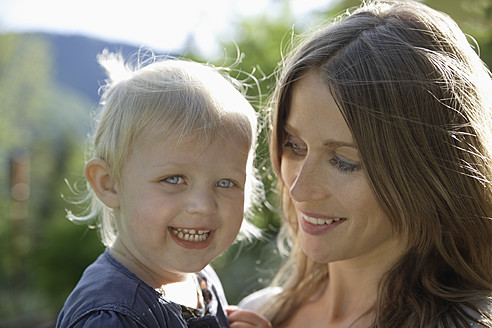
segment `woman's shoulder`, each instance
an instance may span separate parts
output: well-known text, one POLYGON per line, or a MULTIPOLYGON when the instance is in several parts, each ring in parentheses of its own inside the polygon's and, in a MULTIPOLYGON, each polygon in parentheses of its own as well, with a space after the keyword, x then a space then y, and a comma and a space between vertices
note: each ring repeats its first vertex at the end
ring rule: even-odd
POLYGON ((239 302, 238 307, 249 310, 257 312, 258 310, 262 308, 272 300, 272 298, 281 293, 283 289, 280 287, 267 287, 249 295, 239 302))
MULTIPOLYGON (((467 315, 474 319, 474 321, 479 321, 485 323, 490 326, 492 326, 492 298, 487 298, 483 300, 475 303, 472 305, 477 309, 472 309, 471 307, 467 306, 463 308, 467 315)), ((469 325, 472 327, 482 327, 484 326, 474 322, 469 325)))
POLYGON ((448 327, 452 328, 471 327, 475 328, 492 327, 492 302, 489 298, 483 300, 470 303, 464 303, 459 305, 447 317, 445 317, 438 327, 448 327))

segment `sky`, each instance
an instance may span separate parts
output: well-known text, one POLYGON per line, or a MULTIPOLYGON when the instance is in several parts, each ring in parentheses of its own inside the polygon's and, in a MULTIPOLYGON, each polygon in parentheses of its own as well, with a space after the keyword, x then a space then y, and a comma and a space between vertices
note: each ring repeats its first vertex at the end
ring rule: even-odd
MULTIPOLYGON (((228 42, 233 41, 231 33, 234 23, 239 16, 247 17, 262 13, 275 11, 275 0, 107 0, 0 0, 0 33, 33 31, 54 32, 66 34, 80 34, 105 40, 120 42, 162 50, 180 49, 189 37, 193 36, 199 50, 206 55, 217 53, 219 38, 228 42)), ((326 8, 336 0, 290 0, 293 11, 300 22, 313 10, 326 8)))

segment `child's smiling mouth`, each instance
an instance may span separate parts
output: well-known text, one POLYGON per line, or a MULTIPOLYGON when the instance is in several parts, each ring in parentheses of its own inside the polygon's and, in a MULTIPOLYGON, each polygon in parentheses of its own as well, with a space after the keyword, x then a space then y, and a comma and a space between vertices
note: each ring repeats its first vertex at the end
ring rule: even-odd
POLYGON ((201 230, 184 228, 180 228, 170 227, 170 230, 176 238, 181 240, 193 242, 202 242, 208 239, 209 236, 211 231, 209 230, 201 230))

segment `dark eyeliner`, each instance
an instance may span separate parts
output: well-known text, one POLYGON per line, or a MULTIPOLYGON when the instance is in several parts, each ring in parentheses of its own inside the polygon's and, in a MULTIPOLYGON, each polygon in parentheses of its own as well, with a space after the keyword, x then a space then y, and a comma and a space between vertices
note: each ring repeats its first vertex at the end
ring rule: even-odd
POLYGON ((290 148, 294 148, 294 145, 291 141, 287 140, 287 141, 283 143, 282 147, 290 148))
POLYGON ((361 165, 359 164, 351 163, 337 156, 334 157, 334 158, 330 160, 330 162, 333 166, 339 170, 344 173, 351 173, 357 171, 361 169, 361 165))

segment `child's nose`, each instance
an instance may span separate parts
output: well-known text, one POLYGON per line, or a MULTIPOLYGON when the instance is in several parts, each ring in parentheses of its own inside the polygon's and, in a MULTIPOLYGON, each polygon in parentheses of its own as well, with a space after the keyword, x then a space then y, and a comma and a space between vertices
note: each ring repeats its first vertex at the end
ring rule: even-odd
POLYGON ((187 209, 188 213, 195 215, 206 215, 215 214, 217 210, 217 205, 214 191, 210 189, 204 189, 196 190, 189 195, 190 197, 187 203, 187 209))

